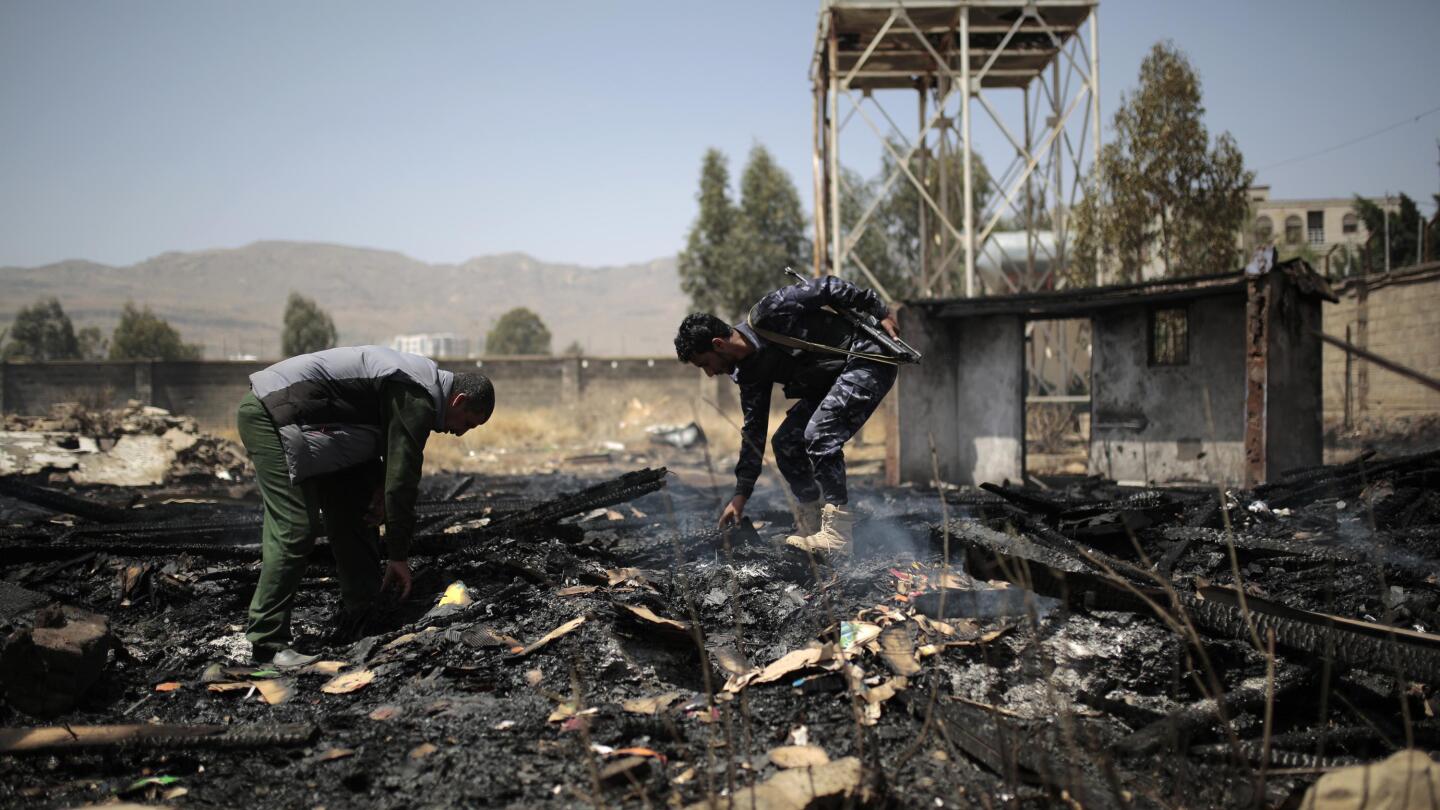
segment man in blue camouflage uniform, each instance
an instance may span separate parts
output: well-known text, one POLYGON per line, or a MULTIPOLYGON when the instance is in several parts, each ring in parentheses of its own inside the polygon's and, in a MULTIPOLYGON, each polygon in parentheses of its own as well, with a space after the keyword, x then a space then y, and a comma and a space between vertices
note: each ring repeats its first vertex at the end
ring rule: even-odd
POLYGON ((895 320, 877 294, 831 275, 775 290, 756 304, 745 321, 732 326, 711 314, 692 314, 684 320, 675 341, 678 358, 705 370, 708 375, 726 374, 739 385, 743 422, 734 496, 719 519, 722 527, 739 521, 761 471, 773 384, 782 384, 785 397, 796 400, 772 438, 778 467, 796 499, 796 531, 785 542, 804 550, 849 553, 853 537, 853 516, 849 509, 843 446, 871 416, 896 378, 896 365, 848 353, 883 355, 877 343, 825 308, 830 304, 875 316, 888 334, 898 337, 895 320))

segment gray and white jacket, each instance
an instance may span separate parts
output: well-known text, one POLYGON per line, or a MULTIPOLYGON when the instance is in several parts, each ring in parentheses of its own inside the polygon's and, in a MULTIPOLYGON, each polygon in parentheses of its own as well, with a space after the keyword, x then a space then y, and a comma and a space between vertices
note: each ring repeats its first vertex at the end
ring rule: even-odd
POLYGON ((384 383, 397 377, 428 392, 436 407, 435 431, 443 428, 445 407, 453 384, 453 373, 442 370, 428 358, 375 345, 331 349, 286 359, 250 376, 252 393, 260 401, 277 426, 292 483, 366 462, 383 454, 381 390, 384 383))

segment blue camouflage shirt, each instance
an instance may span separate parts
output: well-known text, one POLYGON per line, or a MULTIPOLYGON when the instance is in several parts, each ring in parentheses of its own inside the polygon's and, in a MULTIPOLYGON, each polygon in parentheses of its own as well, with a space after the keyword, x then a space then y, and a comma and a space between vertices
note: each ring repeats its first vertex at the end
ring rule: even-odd
MULTIPOLYGON (((741 448, 736 466, 736 495, 750 496, 762 469, 773 385, 780 384, 787 399, 822 399, 844 367, 847 357, 802 350, 772 343, 757 335, 748 322, 733 326, 756 351, 739 363, 730 376, 738 386, 743 419, 741 448)), ((764 296, 751 311, 751 318, 761 329, 812 342, 867 351, 880 350, 866 337, 856 337, 850 324, 821 309, 831 304, 884 319, 888 309, 876 293, 831 275, 780 288, 764 296)))

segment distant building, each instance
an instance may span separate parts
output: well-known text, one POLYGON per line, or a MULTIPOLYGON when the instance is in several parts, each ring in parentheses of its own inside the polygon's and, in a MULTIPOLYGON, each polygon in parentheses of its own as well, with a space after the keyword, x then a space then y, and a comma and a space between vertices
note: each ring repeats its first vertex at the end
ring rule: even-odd
MULTIPOLYGON (((1259 245, 1272 244, 1284 253, 1295 255, 1307 247, 1320 261, 1315 268, 1323 272, 1323 257, 1337 246, 1345 246, 1352 254, 1363 245, 1370 235, 1363 222, 1353 209, 1354 197, 1307 199, 1271 199, 1269 185, 1259 185, 1246 190, 1251 209, 1250 225, 1240 237, 1247 256, 1259 245)), ((1398 211, 1398 199, 1371 198, 1370 202, 1394 212, 1398 211)))
POLYGON ((423 333, 408 335, 397 335, 391 340, 390 347, 396 350, 420 355, 431 358, 467 358, 471 356, 470 340, 451 333, 423 333))

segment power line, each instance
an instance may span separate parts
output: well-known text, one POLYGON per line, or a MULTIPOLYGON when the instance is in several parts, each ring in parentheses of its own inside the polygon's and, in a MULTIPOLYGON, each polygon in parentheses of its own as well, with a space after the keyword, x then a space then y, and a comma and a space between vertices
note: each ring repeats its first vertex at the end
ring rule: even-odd
POLYGON ((1260 167, 1255 171, 1263 171, 1296 162, 1305 160, 1325 154, 1386 133, 1402 126, 1419 121, 1425 117, 1440 111, 1440 106, 1433 108, 1370 133, 1356 137, 1336 145, 1311 153, 1287 159, 1260 167))

